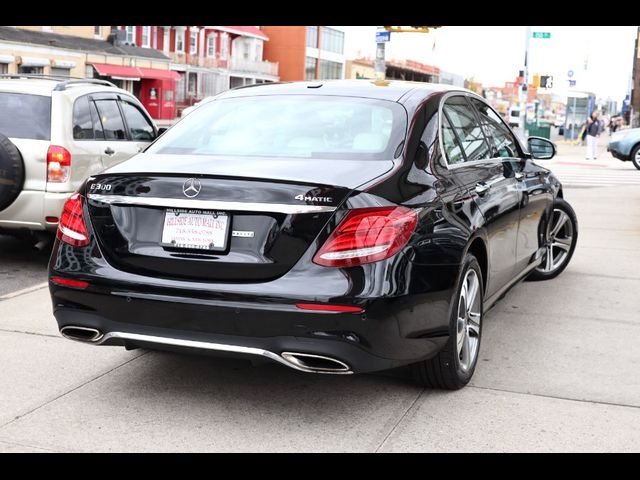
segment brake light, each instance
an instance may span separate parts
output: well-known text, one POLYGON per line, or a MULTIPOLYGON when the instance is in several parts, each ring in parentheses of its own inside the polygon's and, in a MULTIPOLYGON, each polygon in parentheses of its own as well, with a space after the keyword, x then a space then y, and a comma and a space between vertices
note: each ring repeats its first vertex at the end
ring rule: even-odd
POLYGON ((83 214, 83 197, 76 192, 65 202, 56 234, 57 238, 66 243, 75 247, 83 247, 89 245, 89 237, 87 228, 83 214))
POLYGON ((69 151, 63 147, 52 145, 48 147, 47 156, 47 181, 54 183, 63 183, 68 181, 70 176, 71 160, 71 155, 69 151))
POLYGON ((313 259, 314 263, 329 267, 350 267, 378 261, 391 257, 406 245, 415 229, 417 222, 417 215, 415 211, 405 207, 377 207, 351 210, 332 233, 313 259))

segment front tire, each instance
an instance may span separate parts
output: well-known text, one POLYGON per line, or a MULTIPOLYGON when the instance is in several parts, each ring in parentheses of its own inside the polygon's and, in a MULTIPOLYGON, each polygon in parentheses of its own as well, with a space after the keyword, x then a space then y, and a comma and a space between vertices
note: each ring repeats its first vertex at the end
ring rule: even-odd
POLYGON ((635 146, 631 153, 630 157, 634 166, 638 169, 640 170, 640 143, 639 145, 635 146))
POLYGON ((552 217, 547 225, 544 239, 546 250, 541 264, 531 273, 527 279, 535 281, 544 280, 548 280, 557 277, 568 265, 572 257, 577 243, 578 231, 578 226, 576 214, 569 203, 558 197, 554 202, 552 217))
POLYGON ((464 259, 454 298, 454 303, 450 317, 449 339, 442 350, 433 358, 412 365, 412 371, 415 381, 419 384, 426 387, 453 390, 461 389, 469 382, 474 372, 477 362, 481 338, 483 310, 483 283, 482 272, 476 258, 471 254, 467 254, 464 259))

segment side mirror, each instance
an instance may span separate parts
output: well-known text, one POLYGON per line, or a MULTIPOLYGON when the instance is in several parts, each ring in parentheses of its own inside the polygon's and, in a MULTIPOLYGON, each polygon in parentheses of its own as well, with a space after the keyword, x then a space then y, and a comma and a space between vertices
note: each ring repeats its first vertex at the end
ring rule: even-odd
POLYGON ((156 138, 162 135, 162 134, 168 130, 168 128, 166 127, 159 127, 157 131, 157 136, 156 138))
POLYGON ((529 137, 527 140, 529 151, 533 159, 548 160, 554 157, 556 153, 556 147, 554 143, 549 140, 545 138, 539 137, 529 137))

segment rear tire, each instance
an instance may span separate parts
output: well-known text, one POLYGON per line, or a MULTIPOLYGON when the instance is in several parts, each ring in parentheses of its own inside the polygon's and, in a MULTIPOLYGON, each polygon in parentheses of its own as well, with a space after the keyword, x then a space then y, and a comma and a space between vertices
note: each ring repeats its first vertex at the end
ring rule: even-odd
POLYGON ((479 352, 482 329, 483 305, 483 281, 481 268, 476 258, 471 254, 467 254, 464 260, 455 293, 450 315, 449 338, 443 349, 433 358, 411 365, 414 380, 419 384, 426 387, 453 390, 461 389, 470 381, 476 366, 479 352))
POLYGON ((557 277, 568 265, 572 257, 577 243, 578 233, 578 226, 576 214, 570 204, 561 198, 557 198, 554 202, 553 209, 553 217, 547 226, 544 241, 547 246, 547 250, 540 265, 527 277, 527 280, 537 281, 544 280, 548 280, 557 277), (549 253, 553 257, 549 260, 549 253))
POLYGON ((14 202, 22 190, 24 182, 24 167, 21 154, 18 149, 9 138, 0 133, 0 211, 4 210, 14 202))
POLYGON ((636 146, 635 146, 631 153, 630 157, 633 164, 639 171, 640 169, 640 144, 636 146))

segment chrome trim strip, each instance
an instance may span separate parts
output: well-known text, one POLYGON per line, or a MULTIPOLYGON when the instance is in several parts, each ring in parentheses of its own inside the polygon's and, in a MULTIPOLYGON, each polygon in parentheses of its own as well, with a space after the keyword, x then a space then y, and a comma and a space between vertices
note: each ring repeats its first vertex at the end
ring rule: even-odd
MULTIPOLYGON (((309 373, 338 374, 349 374, 353 373, 346 364, 342 364, 349 370, 345 371, 329 371, 310 369, 290 361, 273 352, 258 348, 199 341, 181 339, 123 332, 109 332, 102 337, 99 342, 91 342, 98 345, 105 343, 110 339, 119 339, 137 341, 166 345, 209 350, 231 352, 266 357, 290 368, 309 373)), ((320 357, 340 363, 339 361, 325 357, 320 357)), ((298 355, 313 356, 309 354, 295 354, 298 355)))
MULTIPOLYGON (((472 165, 476 165, 486 163, 493 163, 497 161, 502 162, 510 158, 494 157, 487 159, 483 159, 455 164, 449 164, 444 147, 442 131, 443 117, 443 108, 446 101, 450 98, 456 96, 463 96, 469 98, 475 98, 486 104, 500 117, 500 115, 486 102, 484 98, 471 91, 459 90, 454 90, 448 92, 441 96, 438 108, 438 136, 440 152, 444 162, 444 167, 448 170, 454 170, 460 167, 472 165)), ((518 134, 511 129, 501 117, 502 122, 513 135, 526 156, 526 151, 518 134)), ((514 157, 515 160, 523 160, 518 157, 514 157)))
POLYGON ((134 205, 173 208, 234 211, 271 212, 289 214, 293 214, 327 212, 331 212, 335 211, 337 207, 330 206, 298 205, 267 203, 235 202, 191 199, 125 196, 123 195, 112 195, 94 194, 90 193, 87 197, 91 200, 114 205, 134 205))

